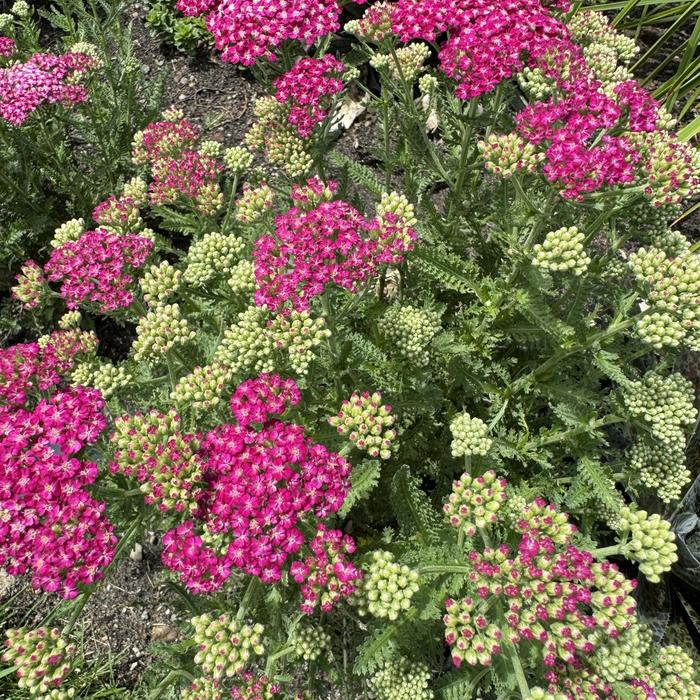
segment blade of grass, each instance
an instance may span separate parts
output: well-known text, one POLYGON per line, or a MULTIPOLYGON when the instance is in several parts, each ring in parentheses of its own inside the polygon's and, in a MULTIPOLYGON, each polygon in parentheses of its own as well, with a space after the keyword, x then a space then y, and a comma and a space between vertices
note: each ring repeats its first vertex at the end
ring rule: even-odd
POLYGON ((698 134, 700 131, 700 114, 688 124, 684 127, 678 131, 678 138, 683 141, 688 141, 698 134))

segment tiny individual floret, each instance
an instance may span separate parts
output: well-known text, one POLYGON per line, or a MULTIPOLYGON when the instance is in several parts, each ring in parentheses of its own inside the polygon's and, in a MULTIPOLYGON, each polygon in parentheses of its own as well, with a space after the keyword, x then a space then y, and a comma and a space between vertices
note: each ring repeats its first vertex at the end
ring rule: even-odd
POLYGON ((163 304, 155 307, 139 320, 136 330, 137 336, 132 349, 135 360, 160 358, 171 349, 178 345, 183 345, 192 340, 197 334, 189 328, 186 319, 182 317, 179 304, 163 304))
POLYGON ((370 60, 370 65, 378 70, 387 68, 391 76, 396 79, 411 82, 415 80, 425 68, 425 63, 431 52, 429 45, 422 43, 415 43, 404 47, 397 48, 393 54, 375 54, 370 60))
POLYGON ((225 277, 231 275, 233 269, 239 260, 245 245, 242 239, 234 235, 228 235, 215 232, 206 234, 190 246, 187 257, 187 266, 184 273, 184 279, 187 283, 197 286, 203 286, 208 282, 216 277, 225 277))
POLYGON ((423 309, 409 305, 391 305, 379 321, 379 329, 390 342, 398 353, 419 366, 426 366, 430 359, 428 347, 432 339, 441 328, 440 317, 437 313, 427 309, 423 309))
POLYGON ((450 423, 450 430, 452 434, 451 452, 454 457, 461 457, 487 454, 491 447, 492 441, 488 436, 488 426, 479 418, 470 416, 469 413, 464 412, 455 416, 450 423))
POLYGON ((434 696, 433 691, 428 687, 431 675, 426 664, 413 662, 402 657, 396 660, 385 662, 380 670, 370 677, 369 684, 377 700, 431 700, 434 696))
POLYGON ((271 210, 274 203, 274 191, 264 182, 254 188, 248 186, 244 186, 242 196, 236 201, 236 211, 235 215, 236 219, 242 223, 248 224, 258 222, 271 210))
POLYGON ((327 652, 331 644, 331 636, 321 627, 316 625, 306 624, 300 624, 294 631, 290 640, 297 654, 303 659, 311 662, 317 660, 322 654, 327 652))
POLYGON ((254 657, 264 655, 263 636, 264 628, 261 624, 247 624, 227 614, 222 614, 216 617, 206 613, 189 620, 194 628, 193 638, 198 647, 193 661, 201 667, 206 675, 216 680, 226 677, 230 678, 241 673, 254 657))
POLYGON ((224 400, 225 389, 231 378, 231 369, 220 362, 215 362, 210 365, 195 367, 192 373, 181 378, 171 393, 170 398, 177 404, 188 407, 194 410, 208 410, 221 404, 224 400))
POLYGON ((343 401, 341 409, 336 416, 332 416, 327 420, 340 434, 345 435, 360 449, 367 452, 370 457, 387 459, 391 457, 393 443, 397 434, 394 428, 395 418, 391 413, 391 406, 387 404, 381 405, 381 392, 365 392, 361 394, 353 393, 349 400, 343 401))
POLYGON ((10 663, 16 667, 19 688, 27 691, 30 696, 45 699, 67 700, 75 695, 75 689, 71 688, 64 690, 59 688, 72 670, 71 660, 76 650, 75 645, 66 641, 58 628, 41 627, 30 631, 25 628, 6 630, 5 648, 1 658, 4 663, 10 663))
POLYGON ((489 470, 481 476, 473 477, 465 472, 459 479, 454 481, 451 493, 443 508, 452 526, 462 529, 468 537, 472 537, 479 531, 497 522, 499 509, 507 499, 505 489, 507 485, 506 480, 498 478, 495 471, 489 470))
POLYGON ((672 565, 678 558, 675 536, 668 521, 664 520, 657 514, 650 515, 644 510, 636 511, 626 508, 620 513, 616 528, 623 539, 620 550, 627 558, 639 563, 640 571, 652 582, 659 583, 660 575, 670 570, 672 565))
POLYGON ((175 268, 167 261, 163 261, 158 265, 154 264, 146 269, 140 281, 140 286, 147 304, 152 307, 156 306, 165 302, 176 292, 180 285, 182 275, 181 271, 175 268))
POLYGON ((576 227, 572 226, 558 229, 547 234, 542 244, 536 244, 533 248, 534 256, 532 261, 533 265, 552 271, 571 271, 578 276, 585 272, 591 261, 584 248, 585 235, 576 227))
POLYGON ((418 580, 419 576, 417 571, 395 561, 394 555, 390 552, 376 549, 372 554, 370 560, 363 567, 363 576, 358 584, 356 592, 352 596, 351 601, 358 609, 360 615, 370 614, 375 617, 396 620, 404 612, 410 608, 412 598, 419 589, 418 580))
POLYGON ((85 231, 85 221, 81 218, 79 219, 72 219, 66 222, 56 229, 50 245, 54 248, 59 248, 68 242, 77 241, 85 231))
POLYGON ((254 160, 254 156, 247 148, 240 146, 224 149, 222 159, 227 170, 232 174, 238 176, 243 175, 252 165, 254 160))

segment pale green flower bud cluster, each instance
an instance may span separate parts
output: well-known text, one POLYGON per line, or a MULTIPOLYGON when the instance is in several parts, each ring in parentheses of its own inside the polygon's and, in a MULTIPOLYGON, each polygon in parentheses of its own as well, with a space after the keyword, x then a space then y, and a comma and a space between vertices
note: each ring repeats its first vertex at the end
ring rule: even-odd
POLYGON ((331 637, 322 627, 309 624, 301 624, 294 632, 290 641, 294 647, 297 654, 306 661, 312 662, 318 659, 322 653, 326 652, 330 646, 331 642, 331 637))
POLYGON ((258 222, 272 209, 275 197, 273 191, 267 183, 263 182, 258 186, 254 188, 244 185, 242 195, 236 202, 236 208, 235 217, 239 222, 247 224, 258 222))
POLYGON ((187 257, 187 266, 184 273, 184 279, 187 283, 197 286, 203 286, 217 276, 229 276, 240 257, 245 245, 243 240, 234 235, 227 235, 215 232, 205 235, 190 246, 187 257))
POLYGON ((648 426, 653 436, 668 445, 685 442, 685 434, 684 427, 692 425, 696 419, 697 411, 694 406, 694 393, 692 383, 677 372, 666 377, 650 372, 639 381, 633 382, 624 394, 624 401, 631 415, 644 421, 648 426))
POLYGON ((109 362, 100 362, 93 370, 90 385, 99 390, 102 394, 104 399, 108 399, 115 394, 129 385, 133 378, 122 366, 118 367, 109 362))
POLYGON ((217 141, 213 140, 205 140, 200 143, 198 147, 198 151, 203 155, 212 158, 217 158, 221 156, 223 151, 223 147, 221 143, 217 141))
POLYGON ((517 76, 518 83, 521 88, 531 99, 539 101, 544 100, 556 90, 556 83, 553 77, 548 76, 541 68, 530 68, 526 66, 517 76))
POLYGON ((539 153, 534 146, 523 139, 516 132, 505 134, 491 134, 484 140, 480 141, 477 145, 483 159, 485 168, 496 175, 508 178, 520 172, 536 172, 539 164, 545 157, 544 153, 539 153))
POLYGON ((80 312, 76 310, 66 312, 58 321, 59 328, 66 330, 73 328, 78 328, 82 320, 82 316, 80 312))
POLYGON ((664 347, 678 347, 686 339, 687 333, 682 321, 675 315, 666 311, 659 312, 655 311, 644 316, 637 321, 636 326, 637 333, 641 339, 655 348, 660 350, 664 347))
POLYGON ((104 64, 100 56, 100 53, 98 47, 92 43, 81 41, 82 42, 77 42, 71 45, 70 51, 83 54, 89 56, 93 59, 92 69, 102 68, 104 64))
POLYGON ((25 628, 7 629, 5 633, 6 638, 4 652, 1 658, 4 663, 8 663, 17 667, 18 686, 32 697, 38 697, 42 699, 68 700, 74 696, 75 692, 73 688, 62 691, 59 687, 72 670, 70 660, 75 653, 75 645, 64 640, 58 628, 41 627, 30 631, 25 628))
POLYGON ((136 330, 137 337, 132 348, 135 360, 153 359, 163 355, 177 345, 184 345, 196 336, 195 332, 191 330, 182 315, 178 304, 163 304, 155 307, 139 320, 136 330))
POLYGON ((162 120, 170 122, 177 122, 184 119, 184 110, 173 105, 162 112, 162 120))
POLYGON ((278 102, 274 96, 268 96, 257 99, 254 109, 256 121, 246 135, 245 140, 247 146, 253 150, 264 152, 266 159, 273 165, 278 167, 291 177, 299 177, 306 174, 311 167, 313 160, 307 149, 306 141, 299 136, 293 126, 288 123, 288 111, 289 107, 278 102))
POLYGON ((396 431, 393 427, 396 418, 391 414, 391 405, 381 405, 381 392, 370 394, 366 391, 359 395, 356 391, 348 400, 343 401, 341 408, 337 415, 328 418, 329 424, 336 428, 339 434, 347 436, 360 449, 367 452, 371 458, 390 459, 392 451, 392 444, 397 435, 396 431))
POLYGON ((231 379, 231 369, 220 362, 215 362, 210 365, 195 367, 193 372, 181 378, 170 395, 171 400, 178 404, 197 410, 208 410, 217 406, 224 400, 223 395, 231 379))
POLYGON ((14 18, 12 14, 8 13, 2 13, 0 16, 0 31, 3 31, 13 26, 14 18))
POLYGON ((387 551, 374 550, 368 564, 363 565, 363 577, 359 582, 355 591, 351 597, 352 604, 356 606, 360 615, 371 615, 378 618, 387 618, 392 621, 397 619, 402 613, 410 608, 412 598, 419 589, 418 581, 419 577, 418 572, 405 565, 396 562, 393 554, 387 551))
POLYGON ((260 624, 245 624, 226 613, 214 618, 207 613, 190 619, 195 631, 193 637, 198 649, 193 661, 201 667, 206 675, 216 680, 226 677, 232 677, 244 670, 247 664, 256 657, 264 655, 263 637, 264 627, 260 624))
POLYGON ((425 69, 425 62, 429 57, 431 52, 429 45, 422 43, 416 43, 395 49, 395 55, 387 54, 375 54, 369 61, 371 66, 378 70, 387 69, 392 77, 398 80, 402 79, 408 82, 415 80, 425 69))
POLYGON ((433 96, 437 92, 439 85, 439 81, 436 76, 429 74, 424 74, 419 78, 418 83, 419 92, 423 96, 433 96))
POLYGON ((386 220, 386 214, 393 214, 402 224, 409 228, 414 226, 417 222, 415 215, 415 210, 413 204, 409 201, 405 195, 397 192, 392 192, 388 193, 383 193, 376 210, 378 218, 383 221, 386 220))
POLYGON ((404 658, 400 659, 386 662, 382 669, 373 675, 369 680, 369 685, 377 700, 430 700, 435 696, 429 687, 430 673, 425 664, 412 662, 404 658))
POLYGON ((232 373, 249 372, 253 373, 272 372, 275 368, 273 356, 274 350, 274 345, 267 330, 268 309, 252 305, 238 314, 238 322, 226 330, 223 338, 214 355, 214 361, 218 361, 231 368, 232 373))
POLYGON ((394 347, 399 354, 419 366, 426 366, 430 359, 428 347, 431 341, 441 328, 440 317, 436 312, 407 305, 391 305, 379 321, 379 329, 384 336, 394 347))
POLYGON ((347 85, 353 81, 357 80, 361 77, 361 73, 358 67, 352 66, 347 66, 343 74, 343 82, 347 85))
POLYGON ((572 271, 577 277, 586 271, 591 261, 584 248, 585 235, 576 226, 559 228, 547 234, 542 244, 537 244, 533 247, 534 257, 532 261, 533 265, 552 271, 572 271))
POLYGON ((147 203, 148 185, 146 181, 142 178, 137 176, 132 178, 126 182, 123 188, 123 194, 125 198, 129 198, 133 200, 137 206, 142 206, 147 203))
POLYGON ((240 260, 231 270, 231 274, 228 280, 229 287, 236 293, 247 295, 251 293, 255 290, 255 283, 254 266, 251 260, 240 260))
POLYGON ((226 695, 224 693, 219 682, 205 677, 201 677, 194 680, 192 684, 187 688, 182 690, 181 696, 181 700, 225 700, 226 695))
POLYGON ((73 219, 66 222, 56 229, 50 245, 54 248, 58 248, 69 242, 79 239, 85 231, 85 224, 84 219, 81 218, 77 219, 73 219))
POLYGON ((268 334, 274 347, 279 350, 287 350, 290 364, 293 370, 301 375, 307 374, 309 365, 315 357, 315 350, 332 334, 326 326, 325 319, 321 317, 313 319, 307 311, 298 312, 293 310, 288 316, 276 315, 268 324, 268 334))
MULTIPOLYGON (((633 78, 632 74, 625 66, 618 66, 618 54, 615 48, 603 43, 593 43, 583 49, 583 54, 586 61, 598 80, 611 86, 633 78)), ((614 99, 615 95, 613 91, 610 96, 614 99)))
POLYGON ((631 472, 638 475, 640 482, 655 493, 662 501, 669 503, 679 498, 685 485, 690 481, 690 472, 686 466, 685 447, 685 441, 668 445, 661 443, 657 440, 639 439, 630 449, 627 455, 631 472))
POLYGON ((231 174, 239 176, 243 174, 252 166, 254 159, 254 155, 244 147, 238 146, 225 149, 222 158, 225 166, 231 174))
POLYGON ((612 27, 609 20, 603 13, 590 11, 578 12, 566 22, 574 42, 586 46, 593 44, 605 45, 615 51, 619 61, 628 62, 638 53, 639 49, 634 39, 618 32, 612 27))
POLYGON ((530 689, 530 697, 534 700, 568 700, 567 696, 562 693, 557 693, 553 694, 538 686, 530 689))
POLYGON ((634 624, 615 638, 606 637, 596 649, 593 659, 593 664, 598 672, 607 682, 614 683, 641 676, 644 665, 643 659, 651 644, 651 633, 646 626, 639 624, 634 624))
POLYGON ((451 450, 453 457, 461 457, 475 455, 486 455, 491 447, 492 441, 488 436, 488 427, 480 418, 470 416, 467 412, 455 415, 450 424, 450 430, 452 434, 451 450))
POLYGON ((621 536, 627 536, 627 541, 622 544, 621 551, 628 559, 638 562, 640 571, 646 576, 649 581, 656 583, 660 581, 660 575, 670 570, 672 565, 678 558, 675 535, 671 530, 670 523, 662 518, 657 514, 649 515, 645 510, 636 511, 626 508, 620 513, 617 529, 621 536))
POLYGON ((382 0, 369 8, 363 15, 361 19, 348 21, 344 26, 344 30, 366 41, 377 43, 392 33, 392 7, 393 3, 382 0))
MULTIPOLYGON (((681 212, 681 208, 675 204, 655 206, 646 200, 641 200, 638 204, 630 208, 629 213, 622 222, 634 239, 644 242, 653 241, 655 237, 662 236, 667 232, 670 222, 678 218, 681 212)), ((664 246, 656 246, 662 248, 664 246)))
MULTIPOLYGON (((468 473, 464 473, 459 479, 453 482, 452 491, 443 507, 444 511, 453 527, 463 529, 467 537, 472 537, 480 530, 495 523, 498 518, 497 514, 503 504, 507 500, 506 489, 506 481, 498 477, 495 471, 489 470, 481 476, 473 477, 468 473)), ((523 510, 519 512, 521 519, 523 510)))
POLYGON ((640 677, 651 686, 658 700, 686 700, 693 698, 700 697, 700 685, 696 681, 696 671, 693 658, 680 647, 675 645, 668 645, 661 648, 655 664, 646 668, 646 673, 640 677))
POLYGON ((11 13, 20 18, 24 19, 28 18, 31 14, 31 9, 28 3, 24 0, 16 0, 11 8, 11 13))
POLYGON ((164 260, 159 265, 153 264, 145 271, 140 281, 140 286, 147 304, 152 307, 158 306, 164 302, 176 292, 180 285, 182 276, 182 272, 172 266, 169 262, 164 260))
POLYGON ((679 231, 664 228, 663 232, 653 236, 652 241, 654 247, 659 249, 666 253, 669 258, 677 258, 687 254, 691 244, 689 240, 679 231))

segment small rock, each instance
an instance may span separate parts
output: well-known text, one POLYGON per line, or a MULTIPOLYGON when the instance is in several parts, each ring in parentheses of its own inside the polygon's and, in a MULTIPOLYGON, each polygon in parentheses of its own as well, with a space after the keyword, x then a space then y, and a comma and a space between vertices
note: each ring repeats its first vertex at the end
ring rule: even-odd
POLYGON ((131 551, 129 555, 130 559, 137 562, 142 560, 143 556, 143 549, 141 544, 136 543, 131 551))
POLYGON ((174 642, 178 636, 178 631, 175 627, 162 623, 152 625, 151 634, 151 641, 174 642))

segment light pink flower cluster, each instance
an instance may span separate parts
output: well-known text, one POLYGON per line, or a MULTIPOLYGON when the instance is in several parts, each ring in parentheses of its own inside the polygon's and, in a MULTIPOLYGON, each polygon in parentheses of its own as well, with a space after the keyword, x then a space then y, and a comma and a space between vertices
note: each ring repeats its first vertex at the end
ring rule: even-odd
POLYGON ((355 551, 355 542, 351 537, 338 530, 328 530, 321 524, 318 528, 316 535, 309 545, 311 553, 302 560, 293 562, 290 572, 295 581, 300 584, 303 601, 300 608, 303 613, 311 615, 319 606, 322 612, 328 612, 343 598, 350 596, 356 589, 357 582, 362 578, 362 571, 345 557, 355 551))
POLYGON ((15 406, 0 407, 0 565, 14 576, 32 570, 32 585, 48 592, 57 592, 68 600, 78 595, 78 586, 91 584, 101 578, 103 569, 112 559, 116 542, 111 525, 104 515, 104 505, 94 500, 84 489, 96 479, 97 465, 79 460, 75 455, 84 447, 95 442, 106 424, 103 414, 104 402, 98 390, 76 387, 57 392, 47 399, 40 400, 33 410, 15 406))
POLYGON ((326 182, 315 176, 307 179, 306 183, 302 185, 294 183, 291 188, 290 198, 298 208, 303 209, 312 208, 323 201, 330 201, 339 188, 339 182, 334 180, 330 180, 326 182))
POLYGON ((294 309, 301 311, 308 309, 311 299, 323 293, 326 285, 332 283, 350 291, 355 291, 358 284, 376 274, 381 264, 396 264, 402 261, 405 253, 412 249, 416 233, 391 216, 367 221, 352 206, 342 201, 323 202, 307 212, 294 207, 285 214, 277 217, 275 234, 265 234, 256 241, 253 254, 256 285, 255 302, 277 311, 283 309, 288 301, 294 309))
POLYGON ((543 649, 543 664, 553 668, 559 663, 574 664, 592 653, 601 639, 616 637, 634 622, 636 604, 631 596, 636 582, 627 580, 611 562, 594 562, 592 555, 571 545, 571 537, 575 529, 568 521, 568 517, 540 499, 524 508, 516 526, 522 537, 516 551, 506 544, 467 553, 472 571, 469 576, 479 599, 446 600, 445 639, 452 647, 453 664, 490 665, 493 657, 501 652, 504 639, 515 644, 525 641, 541 645, 543 649), (493 610, 494 599, 500 601, 503 617, 486 615, 487 608, 493 610))
POLYGON ((61 294, 69 309, 77 309, 82 302, 98 303, 100 311, 105 312, 127 307, 133 302, 133 295, 129 288, 133 281, 132 272, 144 265, 153 247, 152 241, 134 234, 117 235, 103 230, 87 231, 76 241, 70 241, 53 251, 44 269, 49 281, 61 282, 61 294))
POLYGON ((278 581, 287 558, 301 549, 305 538, 298 528, 299 520, 310 515, 322 520, 339 509, 348 493, 350 465, 346 460, 306 437, 301 426, 270 418, 300 401, 298 388, 292 380, 282 380, 278 375, 263 375, 239 385, 231 400, 231 407, 240 423, 220 425, 203 436, 199 453, 206 490, 196 521, 189 521, 170 531, 164 539, 163 563, 180 574, 187 586, 196 593, 213 591, 220 587, 235 566, 265 582, 278 581), (253 424, 263 424, 259 430, 253 424), (196 533, 200 526, 204 534, 196 533))
POLYGON ((97 339, 93 334, 74 329, 53 331, 47 341, 41 345, 34 343, 18 344, 0 350, 0 402, 10 405, 23 405, 27 399, 27 392, 34 390, 43 392, 56 385, 72 367, 77 355, 93 352, 97 345, 97 339))
POLYGON ((448 36, 441 48, 439 55, 442 71, 458 82, 456 93, 461 99, 468 99, 491 91, 502 81, 513 76, 527 64, 537 65, 540 58, 563 50, 577 52, 569 40, 569 33, 564 24, 552 16, 539 0, 398 0, 392 11, 393 31, 404 41, 421 38, 431 42, 447 31, 448 36))
POLYGON ((95 67, 95 59, 84 54, 76 53, 67 53, 59 55, 36 53, 23 63, 17 63, 6 68, 0 68, 0 116, 9 123, 18 126, 23 124, 31 113, 38 109, 44 103, 68 105, 85 101, 87 94, 85 87, 78 82, 78 77, 95 67))
POLYGON ((346 67, 329 53, 319 59, 305 58, 298 61, 295 66, 274 81, 276 92, 276 99, 281 103, 289 106, 288 122, 295 127, 300 137, 305 138, 310 137, 315 127, 327 118, 330 97, 342 91, 343 83, 341 77, 346 67))
POLYGON ((139 222, 139 207, 132 197, 118 197, 111 195, 110 197, 97 205, 92 212, 92 219, 101 227, 115 229, 122 233, 127 233, 134 230, 139 222))
POLYGON ((26 309, 33 309, 38 307, 48 289, 42 268, 33 260, 28 260, 22 265, 21 272, 16 277, 17 284, 12 290, 12 296, 21 302, 22 306, 26 309))
POLYGON ((12 56, 16 49, 16 44, 14 40, 8 37, 0 36, 0 57, 7 58, 12 56))
POLYGON ((155 162, 159 160, 177 159, 184 151, 194 149, 199 139, 199 130, 185 119, 176 121, 169 121, 153 122, 146 127, 135 143, 132 156, 136 163, 142 165, 155 162))
POLYGON ((176 7, 186 15, 193 16, 208 13, 206 20, 208 29, 213 35, 216 49, 220 51, 222 60, 249 66, 254 64, 257 59, 275 60, 275 49, 285 41, 299 41, 308 46, 318 39, 339 28, 338 18, 342 9, 337 0, 306 0, 302 3, 295 0, 194 0, 178 0, 176 7))

